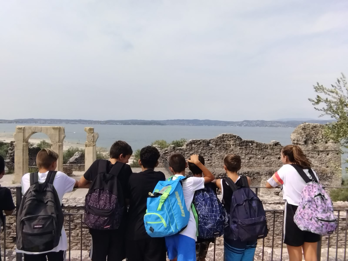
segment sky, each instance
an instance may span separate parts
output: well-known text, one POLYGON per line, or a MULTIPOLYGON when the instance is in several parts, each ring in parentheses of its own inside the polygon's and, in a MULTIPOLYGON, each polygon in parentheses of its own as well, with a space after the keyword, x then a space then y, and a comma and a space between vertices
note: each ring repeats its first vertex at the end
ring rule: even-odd
POLYGON ((58 1, 36 0, 9 1, 0 0, 0 119, 34 118, 87 119, 101 120, 142 119, 208 119, 237 121, 242 120, 270 120, 286 118, 318 118, 319 114, 308 100, 316 95, 312 86, 318 82, 328 86, 344 73, 348 74, 348 0, 319 1, 287 0, 210 1, 206 0, 175 1, 159 0, 129 0, 125 1, 107 0, 62 0, 58 1))

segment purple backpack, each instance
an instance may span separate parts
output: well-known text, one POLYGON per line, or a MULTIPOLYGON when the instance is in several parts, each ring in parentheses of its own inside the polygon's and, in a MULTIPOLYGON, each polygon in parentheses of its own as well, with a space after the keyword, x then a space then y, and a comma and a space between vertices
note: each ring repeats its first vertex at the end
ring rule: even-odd
POLYGON ((311 169, 309 169, 309 173, 313 179, 311 180, 299 165, 292 165, 307 184, 306 185, 301 193, 302 199, 298 207, 294 217, 294 221, 299 228, 303 231, 308 231, 317 234, 322 235, 326 235, 330 234, 334 232, 337 226, 337 221, 334 215, 333 207, 331 199, 322 186, 318 181, 311 169))
POLYGON ((108 162, 105 160, 99 160, 98 174, 93 181, 85 199, 85 216, 84 220, 86 225, 91 229, 104 230, 113 230, 119 228, 124 211, 124 199, 122 189, 118 180, 118 176, 125 164, 120 162, 116 163, 108 173, 107 170, 107 166, 108 162))

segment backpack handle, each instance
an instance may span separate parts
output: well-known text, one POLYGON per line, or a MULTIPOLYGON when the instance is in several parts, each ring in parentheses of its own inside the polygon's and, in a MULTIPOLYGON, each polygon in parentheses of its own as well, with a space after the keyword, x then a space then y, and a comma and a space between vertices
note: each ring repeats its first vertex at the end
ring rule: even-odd
POLYGON ((311 168, 308 169, 309 173, 311 176, 312 180, 310 179, 309 178, 304 171, 299 165, 295 164, 291 164, 291 166, 295 168, 295 169, 305 182, 308 183, 313 181, 317 183, 319 183, 313 172, 311 168))

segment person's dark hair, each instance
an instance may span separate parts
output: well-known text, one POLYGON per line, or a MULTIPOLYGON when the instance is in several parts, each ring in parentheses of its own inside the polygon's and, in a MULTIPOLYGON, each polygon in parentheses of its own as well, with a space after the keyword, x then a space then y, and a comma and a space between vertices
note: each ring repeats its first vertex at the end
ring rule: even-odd
POLYGON ((184 171, 186 167, 186 161, 183 155, 182 155, 178 153, 176 154, 174 154, 169 157, 169 167, 171 167, 174 171, 176 173, 180 173, 184 171))
POLYGON ((296 145, 286 145, 282 150, 282 152, 283 156, 287 156, 290 162, 295 163, 303 168, 309 168, 311 167, 311 163, 310 161, 305 155, 300 147, 296 145))
POLYGON ((1 155, 0 157, 0 174, 2 174, 4 172, 5 168, 5 162, 3 157, 1 155))
POLYGON ((241 157, 237 155, 229 154, 225 156, 224 160, 224 164, 229 171, 234 172, 238 172, 241 168, 241 157))
MULTIPOLYGON (((202 170, 196 165, 194 163, 190 163, 190 161, 188 164, 189 168, 192 173, 192 174, 196 175, 197 174, 202 174, 202 170)), ((203 165, 205 164, 205 160, 204 160, 203 156, 199 155, 199 160, 203 165)))
POLYGON ((157 148, 153 146, 147 146, 143 148, 142 148, 140 152, 140 159, 141 163, 144 168, 152 168, 152 169, 156 167, 160 154, 157 148))
POLYGON ((128 155, 132 155, 133 151, 131 147, 128 143, 118 140, 120 141, 116 141, 111 147, 110 150, 110 158, 118 159, 120 157, 121 153, 124 157, 128 155))
POLYGON ((39 151, 36 157, 36 162, 37 166, 39 169, 42 168, 49 169, 52 164, 58 160, 59 156, 57 153, 50 149, 48 149, 46 148, 39 151))

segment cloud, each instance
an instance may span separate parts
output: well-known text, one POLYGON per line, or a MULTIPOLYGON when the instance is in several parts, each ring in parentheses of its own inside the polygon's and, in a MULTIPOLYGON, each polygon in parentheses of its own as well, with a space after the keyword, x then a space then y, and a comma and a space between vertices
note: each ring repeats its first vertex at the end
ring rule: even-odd
POLYGON ((33 117, 50 118, 135 119, 206 118, 228 120, 314 117, 318 115, 307 99, 314 96, 312 85, 318 81, 329 85, 343 72, 347 70, 347 35, 343 33, 348 30, 348 4, 344 1, 329 2, 321 0, 315 2, 266 0, 262 1, 170 1, 162 0, 142 1, 138 0, 124 1, 62 1, 54 2, 34 0, 3 2, 0 8, 0 87, 3 107, 8 108, 0 113, 0 118, 24 118, 33 117), (28 102, 38 104, 28 108, 28 102))

